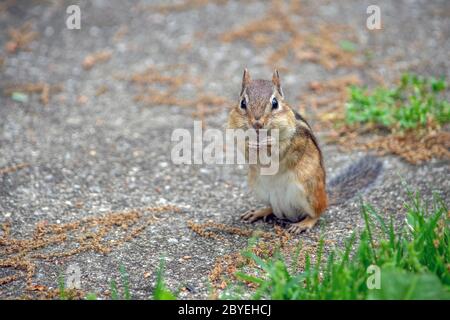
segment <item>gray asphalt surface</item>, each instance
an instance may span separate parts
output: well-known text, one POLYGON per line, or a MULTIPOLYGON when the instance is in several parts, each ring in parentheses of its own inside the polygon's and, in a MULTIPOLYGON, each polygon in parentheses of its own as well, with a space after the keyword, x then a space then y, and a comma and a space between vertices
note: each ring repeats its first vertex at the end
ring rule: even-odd
MULTIPOLYGON (((51 94, 48 105, 43 105, 38 94, 30 94, 28 102, 17 102, 3 92, 0 96, 0 169, 27 162, 28 167, 0 175, 0 223, 12 222, 11 238, 29 239, 38 221, 59 224, 118 211, 168 204, 180 207, 182 212, 169 211, 158 215, 159 221, 148 226, 137 236, 105 255, 91 250, 67 257, 49 260, 36 260, 34 283, 56 288, 59 274, 73 263, 81 268, 81 287, 86 292, 96 292, 100 298, 107 298, 110 279, 119 279, 119 266, 123 264, 129 275, 132 298, 147 299, 152 291, 160 258, 165 258, 167 284, 173 291, 188 284, 194 292, 182 291, 180 298, 208 298, 208 275, 217 257, 245 248, 247 237, 223 233, 224 241, 201 237, 188 228, 187 222, 204 223, 208 221, 271 232, 272 226, 259 222, 251 226, 243 226, 239 220, 240 213, 259 205, 246 188, 245 170, 231 166, 173 165, 170 158, 172 131, 177 128, 193 129, 193 108, 140 103, 133 100, 139 90, 137 86, 123 79, 150 66, 185 65, 191 77, 202 79, 201 88, 189 83, 183 84, 179 94, 184 99, 192 99, 196 94, 208 93, 220 96, 234 102, 237 98, 243 67, 249 68, 254 78, 270 78, 273 66, 266 64, 266 58, 284 42, 282 34, 261 49, 243 40, 224 42, 219 39, 223 32, 263 16, 271 5, 265 1, 211 3, 191 9, 162 13, 153 9, 154 1, 15 1, 0 13, 0 55, 4 60, 0 75, 0 89, 14 84, 43 82, 63 86, 62 92, 51 94), (7 27, 18 27, 30 20, 39 35, 30 45, 29 49, 7 54, 4 46, 8 40, 7 27), (81 6, 82 17, 81 30, 68 30, 65 26, 66 6, 77 3, 81 6), (87 55, 101 50, 112 51, 111 59, 86 71, 81 64, 87 55), (107 88, 103 95, 96 94, 103 85, 107 88), (121 38, 118 30, 126 30, 121 38)), ((300 62, 287 58, 281 74, 285 94, 292 105, 298 104, 298 98, 307 90, 309 82, 355 73, 369 86, 376 84, 370 74, 374 71, 391 84, 405 69, 428 75, 450 77, 450 5, 448 1, 377 1, 382 11, 383 30, 370 31, 365 28, 367 1, 304 1, 294 20, 305 33, 322 24, 346 24, 352 29, 359 56, 370 51, 372 59, 359 68, 342 66, 330 71, 315 62, 300 62)), ((406 193, 401 180, 430 199, 434 191, 448 201, 450 193, 449 162, 434 160, 415 167, 396 157, 382 157, 384 171, 378 182, 364 197, 382 212, 393 212, 400 222, 404 216, 403 203, 406 193)), ((325 238, 340 244, 353 230, 362 225, 358 200, 354 199, 341 206, 331 208, 322 219, 325 238)), ((363 152, 342 153, 335 145, 323 145, 328 176, 333 176, 343 167, 362 156, 363 152)), ((20 273, 19 279, 0 286, 0 298, 15 298, 28 294, 22 271, 11 268, 0 268, 0 278, 20 273)), ((227 118, 227 107, 206 118, 208 127, 222 128, 227 118)), ((312 232, 297 237, 308 243, 316 242, 321 228, 315 228, 312 232)), ((58 246, 49 246, 44 252, 58 251, 58 246)))

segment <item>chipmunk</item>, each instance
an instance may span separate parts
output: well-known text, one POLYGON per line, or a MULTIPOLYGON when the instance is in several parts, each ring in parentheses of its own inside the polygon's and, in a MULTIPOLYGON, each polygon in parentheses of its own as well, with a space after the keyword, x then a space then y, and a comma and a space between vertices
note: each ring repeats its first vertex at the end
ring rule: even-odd
MULTIPOLYGON (((349 167, 329 183, 327 194, 326 175, 322 153, 317 139, 305 118, 295 111, 285 102, 278 71, 274 71, 272 81, 264 80, 251 80, 249 72, 245 68, 238 103, 229 113, 227 127, 231 129, 255 130, 266 129, 278 129, 279 135, 278 147, 279 153, 279 169, 275 175, 260 175, 259 164, 249 164, 248 179, 249 186, 266 206, 262 209, 246 211, 240 218, 246 222, 250 223, 273 214, 279 219, 291 221, 288 231, 296 234, 312 228, 329 205, 335 205, 347 200, 373 183, 381 170, 381 162, 368 155, 349 167)), ((241 146, 242 152, 248 152, 249 144, 241 146)))

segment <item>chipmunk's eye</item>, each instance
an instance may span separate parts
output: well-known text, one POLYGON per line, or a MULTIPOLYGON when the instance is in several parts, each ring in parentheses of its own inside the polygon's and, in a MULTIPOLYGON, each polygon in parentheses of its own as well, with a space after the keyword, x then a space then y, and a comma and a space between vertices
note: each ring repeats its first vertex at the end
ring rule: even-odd
POLYGON ((278 107, 278 102, 276 98, 274 97, 272 100, 272 109, 277 109, 278 107))
POLYGON ((242 109, 246 109, 247 108, 247 104, 245 99, 242 99, 240 105, 240 106, 242 109))

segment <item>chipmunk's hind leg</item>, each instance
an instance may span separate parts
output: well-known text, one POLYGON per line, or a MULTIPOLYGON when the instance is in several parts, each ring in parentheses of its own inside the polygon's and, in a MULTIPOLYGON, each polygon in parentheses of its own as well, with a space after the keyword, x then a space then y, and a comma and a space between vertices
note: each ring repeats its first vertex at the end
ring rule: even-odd
POLYGON ((257 210, 250 210, 244 213, 241 217, 241 219, 245 222, 252 223, 262 218, 266 219, 265 218, 273 213, 273 211, 271 207, 266 207, 268 208, 265 208, 257 210))
POLYGON ((306 218, 301 221, 296 223, 292 223, 288 229, 287 230, 289 233, 298 234, 304 231, 310 230, 316 224, 319 219, 319 217, 313 218, 309 216, 306 217, 306 218))

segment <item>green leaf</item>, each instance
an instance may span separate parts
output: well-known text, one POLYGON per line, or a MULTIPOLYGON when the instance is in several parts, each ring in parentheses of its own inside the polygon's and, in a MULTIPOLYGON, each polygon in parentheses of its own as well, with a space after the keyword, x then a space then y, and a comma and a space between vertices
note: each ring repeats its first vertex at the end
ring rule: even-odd
POLYGON ((153 299, 156 300, 176 300, 176 296, 167 289, 165 285, 163 276, 164 268, 164 261, 165 260, 161 259, 160 266, 157 275, 157 279, 155 288, 153 292, 153 299))
POLYGON ((347 123, 351 124, 358 123, 369 123, 378 124, 388 128, 395 129, 399 126, 402 129, 412 129, 420 127, 426 127, 428 123, 428 119, 444 124, 450 121, 450 104, 444 99, 440 98, 440 93, 448 88, 446 81, 443 79, 437 80, 433 78, 427 78, 412 74, 403 74, 400 84, 393 88, 377 87, 369 93, 365 87, 350 86, 350 98, 346 105, 345 118, 347 123))
POLYGON ((255 283, 261 285, 264 283, 264 279, 263 279, 249 275, 248 275, 244 273, 239 271, 240 272, 236 272, 235 275, 237 278, 245 281, 255 283))
POLYGON ((97 300, 97 297, 95 293, 88 293, 87 295, 86 293, 85 299, 88 300, 97 300))
POLYGON ((13 92, 11 95, 11 97, 14 101, 22 103, 24 103, 28 102, 28 95, 22 92, 13 92))
POLYGON ((355 52, 357 49, 357 45, 354 43, 348 40, 342 40, 339 42, 339 46, 345 51, 351 52, 355 52))
POLYGON ((416 274, 400 270, 385 270, 381 269, 381 285, 380 289, 372 289, 369 294, 369 299, 402 300, 411 300, 450 299, 450 294, 442 284, 437 276, 430 273, 416 274))
POLYGON ((63 273, 61 273, 58 278, 59 295, 61 300, 67 300, 67 295, 65 289, 65 281, 63 273))
POLYGON ((121 275, 121 279, 124 290, 124 296, 125 300, 130 300, 131 298, 131 296, 129 288, 129 284, 128 275, 123 265, 121 265, 119 269, 121 275))
POLYGON ((117 285, 115 281, 116 280, 111 280, 110 284, 111 298, 113 300, 118 300, 119 298, 117 287, 117 285))

